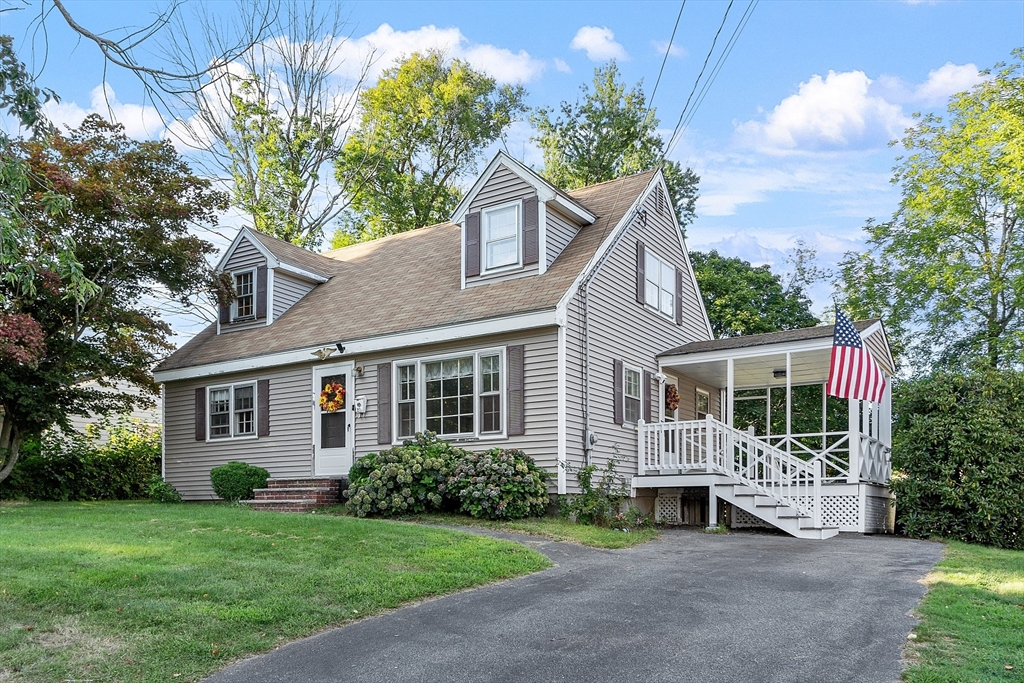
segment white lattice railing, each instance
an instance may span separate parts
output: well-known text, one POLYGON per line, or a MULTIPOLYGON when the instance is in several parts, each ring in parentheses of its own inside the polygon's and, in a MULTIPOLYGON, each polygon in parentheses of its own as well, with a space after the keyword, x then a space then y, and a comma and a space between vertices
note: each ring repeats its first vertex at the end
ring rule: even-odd
POLYGON ((819 460, 824 464, 824 483, 847 483, 850 476, 849 432, 825 432, 784 435, 759 436, 760 439, 765 440, 777 448, 797 456, 806 461, 819 460))
POLYGON ((883 484, 887 484, 891 477, 891 451, 883 442, 876 438, 861 433, 860 438, 860 470, 859 475, 861 480, 883 484))
POLYGON ((813 518, 814 527, 820 527, 821 493, 821 466, 818 461, 806 461, 748 433, 719 422, 710 415, 704 420, 644 424, 642 420, 638 423, 638 474, 642 476, 646 471, 681 470, 702 470, 710 473, 725 474, 750 487, 758 492, 813 518))

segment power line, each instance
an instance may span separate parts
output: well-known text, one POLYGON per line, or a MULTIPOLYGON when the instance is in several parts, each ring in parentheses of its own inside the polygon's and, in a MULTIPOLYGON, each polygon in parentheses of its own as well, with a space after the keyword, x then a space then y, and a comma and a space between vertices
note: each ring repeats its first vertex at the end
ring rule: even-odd
POLYGON ((730 38, 715 64, 710 75, 698 95, 693 107, 689 112, 681 128, 675 133, 666 148, 665 156, 669 155, 674 148, 691 122, 736 44, 757 5, 761 0, 750 0, 746 10, 737 24, 730 38))
POLYGON ((648 105, 644 119, 646 122, 648 116, 653 108, 653 102, 660 83, 667 60, 670 54, 683 10, 685 8, 686 0, 682 0, 680 8, 675 21, 674 27, 663 58, 656 81, 654 88, 648 101, 648 105))
POLYGON ((715 35, 710 49, 704 61, 700 72, 697 77, 679 117, 676 125, 670 138, 670 144, 675 139, 688 109, 693 96, 698 86, 716 46, 720 34, 726 22, 734 0, 730 0, 725 12, 723 19, 715 35))

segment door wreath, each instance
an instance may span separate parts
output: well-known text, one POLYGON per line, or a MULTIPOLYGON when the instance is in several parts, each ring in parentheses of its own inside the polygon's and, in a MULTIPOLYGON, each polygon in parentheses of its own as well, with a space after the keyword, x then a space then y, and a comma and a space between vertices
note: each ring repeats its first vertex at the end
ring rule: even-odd
POLYGON ((332 413, 337 411, 344 407, 345 388, 339 383, 329 383, 325 385, 319 397, 319 403, 320 409, 324 412, 332 413))
POLYGON ((678 408, 680 401, 680 396, 675 384, 668 384, 665 388, 665 406, 668 411, 674 411, 678 408))

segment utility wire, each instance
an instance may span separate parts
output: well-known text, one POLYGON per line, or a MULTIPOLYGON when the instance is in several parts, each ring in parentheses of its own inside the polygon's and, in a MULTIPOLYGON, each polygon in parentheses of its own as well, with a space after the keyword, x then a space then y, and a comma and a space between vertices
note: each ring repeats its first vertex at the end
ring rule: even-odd
POLYGON ((715 35, 710 49, 704 61, 700 72, 692 88, 674 129, 670 141, 670 145, 674 141, 683 122, 684 117, 688 110, 690 103, 703 75, 713 53, 720 34, 725 25, 734 0, 730 0, 725 12, 723 19, 715 35))
POLYGON ((653 102, 659 86, 667 60, 670 54, 683 10, 687 0, 682 0, 681 4, 667 48, 661 64, 654 88, 648 101, 648 106, 644 118, 645 122, 653 108, 653 102))
POLYGON ((730 38, 715 64, 710 75, 698 95, 693 107, 688 113, 681 128, 674 135, 666 149, 666 157, 672 151, 689 125, 731 53, 757 5, 761 0, 751 0, 736 26, 730 38))

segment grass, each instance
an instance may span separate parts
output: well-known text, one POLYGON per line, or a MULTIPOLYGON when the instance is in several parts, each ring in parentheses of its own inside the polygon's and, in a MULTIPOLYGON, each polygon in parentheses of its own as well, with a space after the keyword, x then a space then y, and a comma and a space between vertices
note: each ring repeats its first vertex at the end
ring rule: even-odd
POLYGON ((265 651, 286 641, 412 601, 539 570, 551 564, 541 554, 517 544, 438 528, 323 515, 283 515, 252 512, 242 507, 210 504, 165 505, 140 503, 40 503, 0 506, 0 681, 194 681, 242 656, 265 651))
POLYGON ((479 520, 465 515, 445 514, 437 513, 405 518, 409 521, 435 525, 476 527, 499 531, 521 533, 598 548, 617 549, 632 547, 652 540, 658 536, 658 531, 652 528, 632 530, 628 533, 618 530, 575 523, 563 518, 550 517, 530 518, 519 520, 501 521, 479 520))
POLYGON ((915 639, 907 646, 911 664, 902 677, 910 683, 991 683, 1024 680, 1024 552, 949 542, 943 559, 926 579, 929 591, 916 612, 921 622, 915 630, 915 639))

